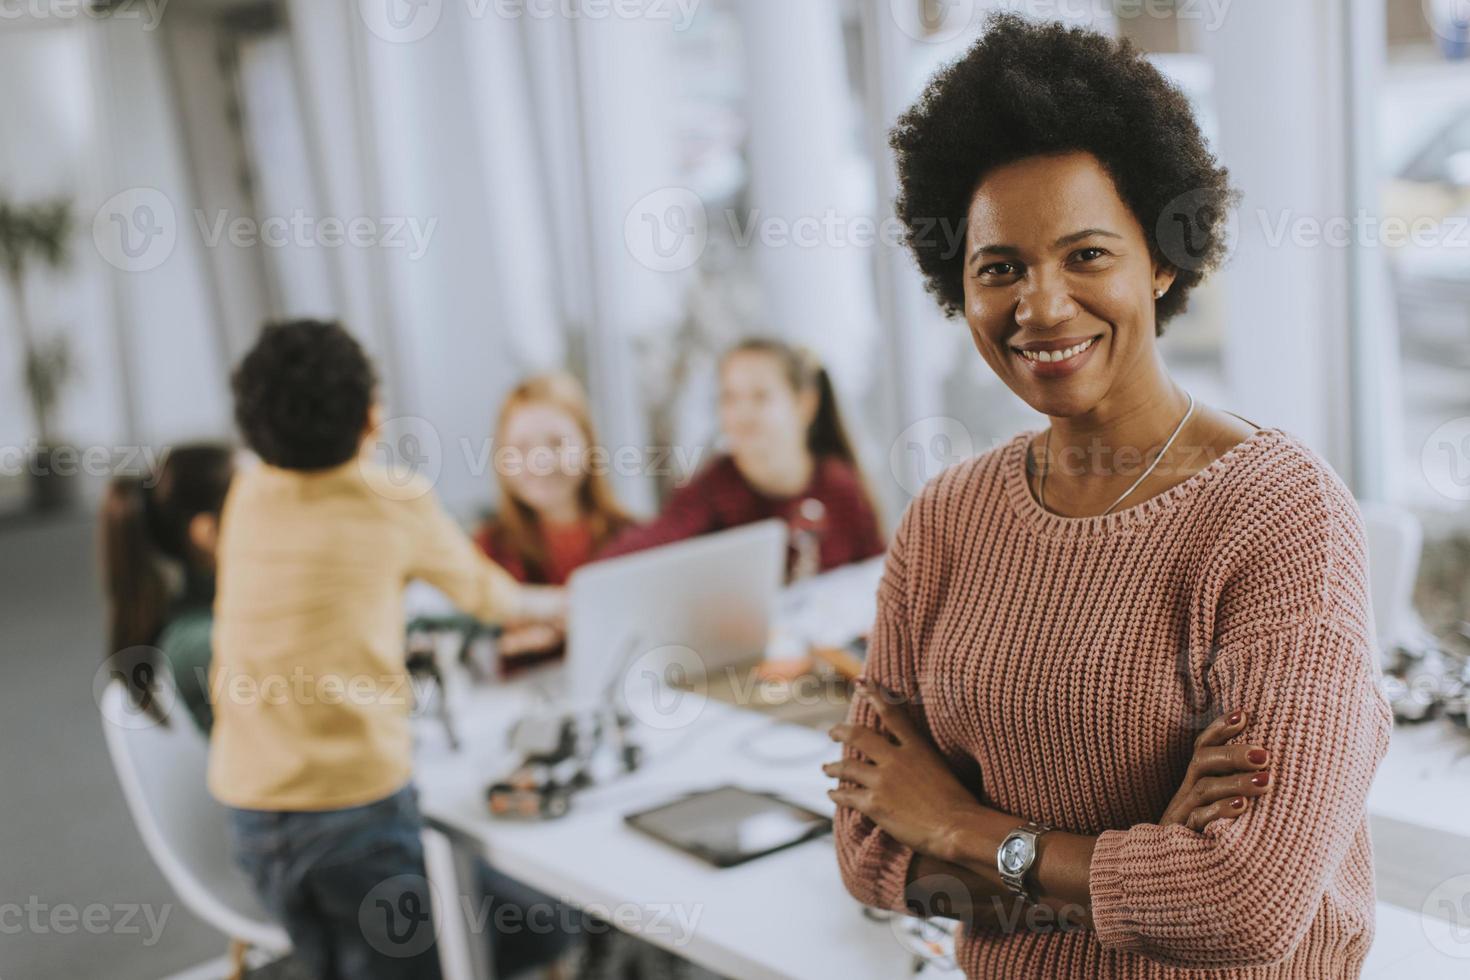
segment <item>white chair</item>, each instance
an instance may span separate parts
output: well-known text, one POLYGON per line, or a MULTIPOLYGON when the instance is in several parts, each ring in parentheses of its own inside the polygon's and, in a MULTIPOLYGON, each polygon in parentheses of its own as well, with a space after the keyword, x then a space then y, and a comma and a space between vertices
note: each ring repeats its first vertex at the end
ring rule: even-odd
MULTIPOLYGON (((171 713, 169 726, 148 723, 130 703, 123 681, 109 682, 100 702, 105 739, 128 805, 149 853, 187 908, 232 939, 231 954, 235 973, 239 974, 247 946, 284 956, 291 948, 288 936, 261 908, 245 875, 233 863, 228 852, 227 811, 209 794, 206 784, 208 744, 181 706, 171 713)), ((444 893, 455 894, 462 875, 472 873, 458 867, 462 857, 453 851, 447 838, 432 826, 425 826, 426 875, 434 885, 442 971, 445 980, 467 980, 492 977, 492 967, 455 904, 437 905, 444 893)), ((167 676, 160 683, 172 684, 167 676)))
POLYGON ((292 948, 285 932, 269 918, 256 899, 247 876, 233 864, 228 850, 227 812, 206 789, 207 742, 184 710, 172 711, 169 725, 144 724, 129 702, 123 681, 109 682, 101 700, 103 731, 125 798, 149 854, 182 901, 196 915, 232 939, 232 955, 237 973, 242 965, 246 944, 282 956, 292 948))
POLYGON ((1368 547, 1370 596, 1380 650, 1386 653, 1395 645, 1415 636, 1421 626, 1411 603, 1413 590, 1418 573, 1422 550, 1422 528, 1417 518, 1401 507, 1381 502, 1362 502, 1360 508, 1364 522, 1368 547))

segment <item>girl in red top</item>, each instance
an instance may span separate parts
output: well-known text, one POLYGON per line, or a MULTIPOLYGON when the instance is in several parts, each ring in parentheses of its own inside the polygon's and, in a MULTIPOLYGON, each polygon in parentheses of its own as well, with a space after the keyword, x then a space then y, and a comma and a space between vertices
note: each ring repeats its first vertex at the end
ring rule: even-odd
POLYGON ((787 574, 794 578, 883 554, 885 547, 876 512, 842 421, 828 374, 811 352, 771 338, 744 341, 727 352, 720 365, 719 422, 730 452, 713 460, 689 483, 673 493, 660 516, 651 523, 624 531, 597 555, 606 558, 772 517, 784 518, 793 531, 787 574))
MULTIPOLYGON (((522 582, 559 586, 603 544, 632 522, 613 494, 603 474, 585 466, 589 448, 597 444, 585 394, 575 378, 561 371, 530 377, 510 392, 500 410, 494 433, 494 466, 501 502, 498 513, 475 536, 484 553, 522 582)), ((501 634, 500 651, 507 657, 534 652, 556 652, 563 638, 551 626, 537 625, 513 628, 501 634)))

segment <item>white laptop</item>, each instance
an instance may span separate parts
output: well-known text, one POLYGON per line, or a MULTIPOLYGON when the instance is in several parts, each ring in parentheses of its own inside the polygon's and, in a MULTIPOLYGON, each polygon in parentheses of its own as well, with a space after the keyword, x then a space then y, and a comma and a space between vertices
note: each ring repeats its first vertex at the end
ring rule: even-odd
POLYGON ((668 660, 710 673, 764 654, 785 571, 788 531, 784 521, 771 519, 583 566, 570 577, 568 631, 564 695, 581 704, 602 698, 630 667, 659 670, 668 660))

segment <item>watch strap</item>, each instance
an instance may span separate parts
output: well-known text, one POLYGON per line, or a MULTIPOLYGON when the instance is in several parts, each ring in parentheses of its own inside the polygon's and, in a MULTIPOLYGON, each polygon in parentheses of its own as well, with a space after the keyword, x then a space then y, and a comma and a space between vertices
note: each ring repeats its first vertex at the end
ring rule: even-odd
MULTIPOLYGON (((1001 866, 1000 873, 1003 882, 1013 893, 1031 902, 1035 903, 1035 897, 1026 879, 1035 863, 1036 857, 1036 843, 1040 836, 1054 828, 1039 821, 1028 820, 1026 824, 1014 830, 1002 841, 1001 848, 1014 836, 1023 835, 1031 838, 1032 852, 1031 861, 1017 874, 1008 873, 1001 866)), ((998 856, 997 864, 999 868, 1001 864, 998 856)))

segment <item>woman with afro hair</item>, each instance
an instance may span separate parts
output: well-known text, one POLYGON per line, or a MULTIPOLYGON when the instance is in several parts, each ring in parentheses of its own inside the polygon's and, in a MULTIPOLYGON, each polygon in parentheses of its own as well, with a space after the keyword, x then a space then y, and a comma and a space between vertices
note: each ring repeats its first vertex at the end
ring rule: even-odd
POLYGON ((908 506, 887 555, 865 675, 847 721, 831 731, 845 751, 834 764, 838 864, 848 891, 868 906, 961 920, 956 955, 969 978, 1356 978, 1374 933, 1373 864, 1364 802, 1392 724, 1372 652, 1363 522, 1351 495, 1329 465, 1293 435, 1199 402, 1167 373, 1156 342, 1196 285, 1223 260, 1233 188, 1203 140, 1185 97, 1125 40, 1000 14, 963 58, 939 72, 892 132, 907 241, 940 307, 966 324, 976 349, 999 379, 1050 423, 941 472, 908 506))

